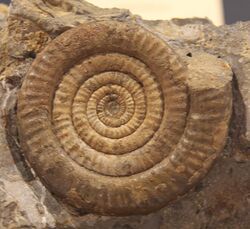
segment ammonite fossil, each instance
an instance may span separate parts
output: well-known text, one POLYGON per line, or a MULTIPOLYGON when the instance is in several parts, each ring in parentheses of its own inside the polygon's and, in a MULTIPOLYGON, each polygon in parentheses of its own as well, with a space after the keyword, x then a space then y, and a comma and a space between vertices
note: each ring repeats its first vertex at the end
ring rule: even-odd
POLYGON ((37 57, 23 83, 18 100, 18 120, 20 140, 26 156, 33 168, 50 191, 77 209, 105 215, 127 215, 148 213, 159 209, 186 192, 204 176, 224 145, 231 108, 231 93, 228 85, 223 84, 223 78, 215 81, 211 87, 203 86, 207 76, 196 77, 181 61, 163 39, 134 23, 126 23, 111 21, 102 21, 83 24, 64 33, 50 43, 44 51, 37 57))

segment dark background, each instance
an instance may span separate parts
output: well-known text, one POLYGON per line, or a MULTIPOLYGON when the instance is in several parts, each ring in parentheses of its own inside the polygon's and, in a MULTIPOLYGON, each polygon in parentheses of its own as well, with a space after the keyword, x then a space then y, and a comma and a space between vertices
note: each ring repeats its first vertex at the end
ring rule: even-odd
POLYGON ((0 0, 0 3, 5 3, 7 4, 11 1, 9 0, 0 0))
POLYGON ((250 20, 250 0, 223 0, 224 6, 225 23, 227 24, 231 24, 238 21, 245 21, 250 20))
MULTIPOLYGON (((223 0, 224 6, 225 23, 227 24, 231 24, 238 21, 245 21, 250 20, 250 0, 223 0)), ((0 0, 0 3, 7 3, 7 4, 11 1, 9 0, 0 0)))

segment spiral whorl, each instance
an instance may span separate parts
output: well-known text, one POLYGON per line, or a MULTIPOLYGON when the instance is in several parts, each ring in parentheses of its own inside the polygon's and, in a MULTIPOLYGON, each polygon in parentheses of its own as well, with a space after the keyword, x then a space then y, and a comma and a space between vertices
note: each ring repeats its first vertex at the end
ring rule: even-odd
MULTIPOLYGON (((163 40, 136 24, 106 21, 87 23, 64 33, 49 44, 45 50, 37 57, 23 83, 18 100, 18 119, 20 140, 31 165, 50 190, 76 208, 101 214, 118 215, 140 214, 150 212, 163 206, 169 201, 184 193, 198 179, 203 176, 221 148, 222 143, 217 147, 211 134, 215 133, 215 125, 220 125, 227 114, 226 109, 229 102, 218 101, 219 105, 211 110, 210 100, 216 104, 217 91, 212 92, 209 102, 197 108, 196 101, 205 100, 208 96, 196 89, 188 96, 192 100, 188 102, 187 82, 188 72, 177 56, 163 40), (204 119, 209 124, 200 126, 204 119)), ((227 130, 225 127, 220 134, 225 135, 227 130)))

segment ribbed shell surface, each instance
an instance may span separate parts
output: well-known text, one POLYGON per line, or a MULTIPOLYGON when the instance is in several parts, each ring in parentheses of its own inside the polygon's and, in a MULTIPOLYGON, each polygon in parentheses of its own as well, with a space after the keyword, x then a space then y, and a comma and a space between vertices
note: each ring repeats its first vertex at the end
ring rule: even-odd
POLYGON ((132 23, 109 22, 92 22, 81 25, 64 33, 50 43, 44 51, 38 55, 24 81, 18 99, 18 121, 21 144, 31 165, 50 191, 77 209, 104 215, 121 215, 144 214, 157 210, 187 191, 204 176, 224 145, 214 138, 218 135, 226 136, 227 129, 222 122, 228 113, 227 107, 230 102, 226 94, 214 90, 189 93, 186 81, 188 72, 179 58, 163 40, 140 26, 132 23))

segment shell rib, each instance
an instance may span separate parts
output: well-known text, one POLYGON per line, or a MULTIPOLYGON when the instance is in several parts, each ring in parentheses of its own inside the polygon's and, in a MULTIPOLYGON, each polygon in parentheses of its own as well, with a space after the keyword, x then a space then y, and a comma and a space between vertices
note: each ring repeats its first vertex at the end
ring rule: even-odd
MULTIPOLYGON (((106 21, 87 23, 64 33, 49 44, 43 52, 38 55, 24 81, 18 99, 18 120, 20 140, 31 165, 48 188, 59 197, 77 209, 104 215, 127 215, 148 213, 157 210, 184 193, 205 175, 212 163, 224 146, 231 109, 231 91, 228 81, 221 84, 216 82, 214 87, 202 87, 196 83, 196 74, 187 70, 178 57, 164 41, 136 24, 106 21)), ((205 79, 211 77, 204 74, 205 79)))

